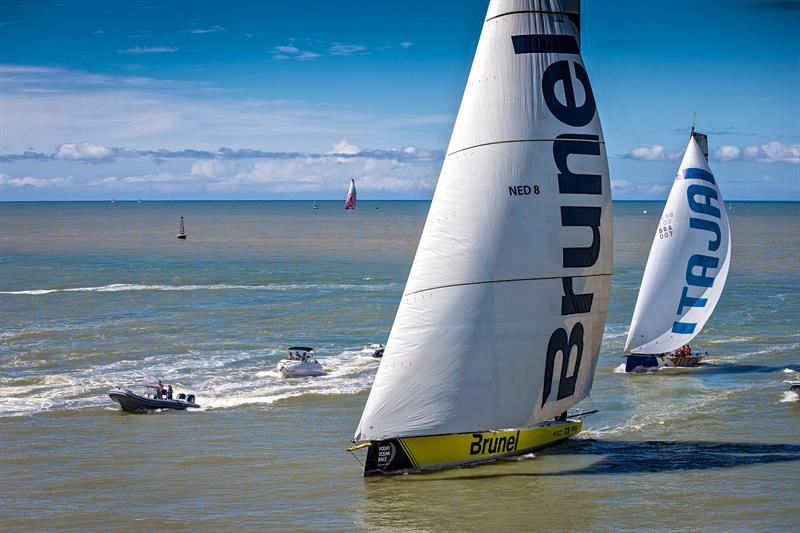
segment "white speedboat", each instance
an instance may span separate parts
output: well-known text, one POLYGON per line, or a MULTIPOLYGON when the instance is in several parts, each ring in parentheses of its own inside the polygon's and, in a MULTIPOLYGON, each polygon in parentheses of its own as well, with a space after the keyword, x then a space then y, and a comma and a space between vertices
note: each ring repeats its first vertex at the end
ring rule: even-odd
POLYGON ((288 356, 280 361, 277 366, 277 370, 281 373, 284 378, 301 377, 312 377, 324 375, 325 371, 322 365, 318 362, 314 356, 314 349, 309 347, 290 347, 288 356))

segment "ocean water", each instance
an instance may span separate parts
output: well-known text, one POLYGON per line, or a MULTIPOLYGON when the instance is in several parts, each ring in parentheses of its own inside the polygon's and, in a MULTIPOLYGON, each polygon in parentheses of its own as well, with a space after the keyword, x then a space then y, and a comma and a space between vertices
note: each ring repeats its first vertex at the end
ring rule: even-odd
POLYGON ((427 474, 362 479, 360 464, 346 452, 378 364, 368 346, 387 337, 428 209, 428 202, 361 202, 356 212, 343 212, 341 202, 322 202, 316 211, 306 202, 0 203, 0 526, 1 530, 165 528, 183 530, 472 530, 476 529, 609 531, 650 529, 664 531, 797 530, 800 469, 800 402, 783 381, 800 377, 800 203, 731 203, 733 246, 731 274, 716 312, 693 346, 711 352, 706 366, 640 375, 619 374, 620 355, 661 204, 615 202, 615 269, 609 318, 591 397, 580 406, 601 411, 585 421, 585 432, 569 442, 517 460, 427 474), (160 378, 198 396, 199 411, 124 415, 105 394, 110 387, 160 378), (287 345, 311 344, 331 372, 320 379, 283 380, 274 370, 287 345), (178 217, 185 216, 188 241, 175 239, 178 217))

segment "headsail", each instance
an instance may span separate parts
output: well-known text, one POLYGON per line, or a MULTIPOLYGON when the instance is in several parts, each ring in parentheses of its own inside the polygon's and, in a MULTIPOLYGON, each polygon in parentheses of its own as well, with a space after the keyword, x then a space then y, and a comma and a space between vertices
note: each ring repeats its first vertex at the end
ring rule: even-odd
POLYGON ((635 354, 658 354, 672 351, 690 342, 702 329, 718 302, 727 277, 731 254, 731 241, 728 217, 718 185, 708 165, 707 136, 693 131, 688 146, 669 196, 653 241, 633 315, 625 350, 635 354))
POLYGON ((356 209, 356 190, 355 186, 354 179, 351 180, 345 203, 345 210, 352 209, 356 209))
POLYGON ((607 311, 612 261, 611 195, 604 142, 594 98, 579 50, 578 1, 534 0, 492 0, 489 8, 431 207, 383 358, 355 436, 355 441, 521 427, 553 418, 586 396, 591 386, 607 311))

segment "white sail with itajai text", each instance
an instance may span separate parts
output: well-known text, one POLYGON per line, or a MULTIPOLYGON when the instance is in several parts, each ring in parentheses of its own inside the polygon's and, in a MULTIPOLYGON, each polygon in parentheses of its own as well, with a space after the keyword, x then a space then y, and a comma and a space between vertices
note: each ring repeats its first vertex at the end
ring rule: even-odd
POLYGON ((718 302, 727 278, 731 255, 731 237, 728 217, 718 185, 708 165, 707 137, 693 131, 657 229, 646 265, 627 340, 625 350, 634 354, 661 354, 671 352, 690 342, 703 328, 718 302))
POLYGON ((579 49, 578 2, 549 0, 492 0, 489 8, 433 200, 382 360, 353 440, 360 442, 397 437, 458 433, 530 426, 553 418, 585 397, 591 387, 607 311, 612 263, 611 197, 605 148, 597 108, 579 49))

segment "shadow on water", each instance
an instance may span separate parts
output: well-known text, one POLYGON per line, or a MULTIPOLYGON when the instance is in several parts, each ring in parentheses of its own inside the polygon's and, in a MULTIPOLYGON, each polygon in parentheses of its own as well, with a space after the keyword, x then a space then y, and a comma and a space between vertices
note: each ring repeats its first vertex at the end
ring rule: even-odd
POLYGON ((800 365, 795 365, 791 364, 778 366, 756 365, 748 364, 726 363, 702 363, 698 366, 694 367, 670 367, 650 370, 643 372, 634 372, 625 374, 631 376, 649 376, 656 375, 660 377, 684 377, 688 375, 740 374, 757 373, 773 373, 782 372, 787 369, 800 373, 800 365))
POLYGON ((755 365, 728 363, 710 363, 702 365, 698 371, 703 374, 732 374, 755 373, 764 373, 781 372, 787 368, 796 372, 800 372, 800 365, 789 365, 775 366, 755 365))
POLYGON ((440 479, 479 479, 512 476, 531 476, 536 477, 551 476, 603 475, 673 472, 677 471, 702 470, 784 462, 800 461, 800 445, 784 444, 705 442, 695 441, 614 441, 590 439, 577 439, 553 447, 540 453, 541 457, 563 455, 580 455, 597 456, 599 460, 585 467, 555 472, 513 472, 467 475, 440 479))

